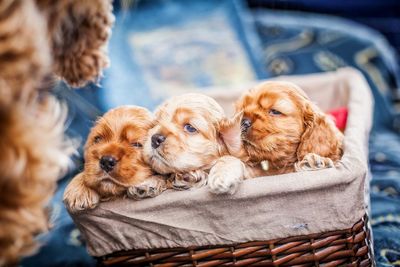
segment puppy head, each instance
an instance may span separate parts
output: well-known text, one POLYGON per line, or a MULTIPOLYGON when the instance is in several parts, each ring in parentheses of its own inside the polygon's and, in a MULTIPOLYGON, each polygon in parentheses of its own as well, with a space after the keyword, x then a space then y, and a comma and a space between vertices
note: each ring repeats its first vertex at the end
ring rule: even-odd
POLYGON ((185 172, 207 167, 217 158, 221 151, 222 147, 219 141, 218 129, 219 123, 224 117, 224 111, 213 99, 205 95, 192 93, 173 97, 168 100, 161 105, 156 112, 156 126, 149 131, 149 137, 146 142, 144 147, 145 159, 156 171, 162 174, 185 172))
MULTIPOLYGON (((152 126, 152 117, 151 113, 143 108, 130 106, 126 106, 111 110, 98 120, 88 136, 88 140, 85 147, 85 167, 84 165, 85 179, 93 186, 98 187, 98 190, 107 188, 111 191, 115 190, 115 187, 126 187, 139 183, 151 174, 150 167, 143 162, 142 149, 148 131, 152 126)), ((111 192, 103 192, 106 194, 111 192)))
POLYGON ((247 154, 249 162, 258 162, 267 160, 278 168, 282 168, 290 166, 295 162, 302 159, 306 153, 315 153, 321 156, 330 158, 334 160, 338 160, 342 153, 341 149, 342 135, 335 126, 332 120, 327 116, 315 105, 310 101, 304 92, 299 87, 294 84, 286 82, 266 82, 246 92, 239 100, 236 106, 237 110, 243 113, 241 123, 243 147, 247 154))

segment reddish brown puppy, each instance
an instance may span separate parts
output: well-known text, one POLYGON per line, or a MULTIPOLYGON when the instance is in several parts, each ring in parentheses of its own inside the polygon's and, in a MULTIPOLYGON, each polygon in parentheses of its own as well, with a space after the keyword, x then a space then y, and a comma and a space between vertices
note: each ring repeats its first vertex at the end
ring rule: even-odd
POLYGON ((84 154, 85 160, 84 171, 73 178, 73 179, 66 189, 64 196, 64 201, 68 209, 72 212, 96 207, 99 202, 119 196, 123 196, 127 194, 135 198, 145 197, 141 193, 146 193, 146 196, 154 196, 165 189, 165 181, 160 177, 154 175, 150 168, 144 161, 142 155, 142 147, 148 131, 153 125, 151 113, 145 109, 140 107, 126 106, 111 110, 96 122, 89 135, 84 154), (146 187, 152 187, 144 192, 140 186, 145 182, 146 187))
MULTIPOLYGON (((227 137, 231 140, 238 139, 236 148, 228 149, 234 157, 230 156, 220 159, 211 171, 209 178, 209 185, 212 191, 218 193, 233 193, 242 179, 263 175, 270 175, 281 174, 295 171, 312 170, 331 167, 342 157, 343 135, 336 127, 332 119, 321 111, 306 95, 299 87, 292 83, 278 82, 267 82, 259 85, 245 93, 238 101, 236 105, 237 112, 242 114, 241 124, 238 126, 239 119, 232 123, 231 131, 227 137)), ((225 143, 229 144, 233 141, 225 143)))

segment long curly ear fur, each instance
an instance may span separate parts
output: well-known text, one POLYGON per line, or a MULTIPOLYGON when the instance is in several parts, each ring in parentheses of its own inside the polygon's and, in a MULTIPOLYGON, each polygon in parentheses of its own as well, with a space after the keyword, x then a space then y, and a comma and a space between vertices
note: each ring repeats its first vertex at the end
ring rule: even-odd
POLYGON ((330 158, 335 162, 341 158, 343 151, 342 145, 343 141, 343 134, 339 131, 330 117, 325 114, 315 105, 311 103, 307 103, 303 114, 303 118, 305 130, 301 137, 301 140, 297 150, 297 157, 298 161, 302 160, 307 153, 314 153, 320 156, 330 158))
POLYGON ((109 36, 112 21, 111 4, 108 0, 81 1, 75 0, 8 0, 0 2, 0 174, 0 266, 8 266, 16 264, 20 257, 33 253, 38 246, 34 236, 46 230, 47 224, 46 204, 53 194, 57 179, 65 171, 75 147, 64 135, 64 124, 66 116, 66 107, 62 106, 56 98, 40 90, 44 78, 54 71, 72 85, 81 85, 88 81, 94 81, 101 73, 101 69, 109 63, 103 48, 109 36))
POLYGON ((48 217, 46 213, 45 206, 53 194, 57 179, 66 169, 69 163, 69 155, 75 150, 70 142, 63 137, 66 109, 61 107, 57 99, 50 96, 42 96, 39 102, 32 94, 28 96, 22 95, 18 98, 8 98, 4 92, 5 88, 2 84, 0 98, 0 167, 1 173, 0 186, 1 190, 0 199, 0 266, 16 263, 19 257, 31 254, 37 247, 35 235, 46 230, 48 217))
POLYGON ((49 38, 51 42, 54 64, 53 66, 54 72, 72 86, 77 87, 84 86, 88 81, 96 82, 102 74, 102 70, 109 65, 106 49, 107 42, 111 33, 111 28, 114 21, 114 17, 112 13, 112 4, 110 0, 93 0, 89 1, 75 0, 61 0, 57 1, 49 0, 36 0, 39 7, 48 19, 49 31, 49 38))

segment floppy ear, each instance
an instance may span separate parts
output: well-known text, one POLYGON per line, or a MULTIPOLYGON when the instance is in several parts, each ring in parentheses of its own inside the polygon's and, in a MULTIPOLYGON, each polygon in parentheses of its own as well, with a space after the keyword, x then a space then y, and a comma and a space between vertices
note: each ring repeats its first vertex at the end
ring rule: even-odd
POLYGON ((241 121, 243 116, 243 112, 239 112, 234 115, 233 118, 224 118, 219 124, 218 131, 220 140, 226 148, 230 155, 234 156, 239 157, 243 151, 241 136, 241 121))
POLYGON ((99 77, 102 75, 102 70, 109 65, 106 49, 106 45, 110 35, 112 25, 114 20, 111 1, 98 0, 94 1, 57 1, 43 1, 46 5, 49 15, 49 30, 52 43, 54 62, 54 72, 72 86, 77 87, 82 86, 90 81, 97 82, 99 77))
POLYGON ((305 129, 301 137, 301 140, 297 150, 297 157, 298 161, 302 160, 307 153, 314 153, 323 157, 327 157, 335 161, 340 159, 342 155, 342 147, 343 135, 336 127, 332 119, 321 111, 318 107, 311 103, 307 103, 303 115, 304 125, 305 129))

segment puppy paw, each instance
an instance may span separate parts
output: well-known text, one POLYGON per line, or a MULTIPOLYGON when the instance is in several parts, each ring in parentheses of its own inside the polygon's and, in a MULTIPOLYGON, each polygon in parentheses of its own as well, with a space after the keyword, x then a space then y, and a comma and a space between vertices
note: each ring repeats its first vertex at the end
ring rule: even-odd
POLYGON ((327 168, 331 168, 335 166, 333 162, 330 158, 322 157, 316 154, 312 153, 309 153, 304 156, 303 160, 300 161, 295 163, 295 169, 297 172, 304 171, 318 170, 327 168))
POLYGON ((215 194, 234 194, 237 190, 240 184, 244 177, 244 166, 242 162, 238 159, 230 156, 223 157, 211 168, 208 179, 208 186, 211 192, 215 194))
POLYGON ((181 173, 173 174, 171 183, 170 187, 176 190, 186 190, 192 188, 197 188, 205 186, 207 183, 208 174, 205 171, 201 170, 195 170, 197 171, 193 171, 186 173, 181 173))
POLYGON ((85 185, 83 181, 83 174, 79 174, 75 176, 65 190, 63 200, 67 209, 72 213, 78 212, 83 210, 92 209, 96 207, 100 201, 100 196, 93 190, 85 185))
POLYGON ((127 196, 133 199, 138 200, 145 198, 151 198, 159 195, 164 191, 166 190, 166 180, 161 176, 153 176, 148 178, 144 181, 138 185, 132 186, 127 189, 127 196))

